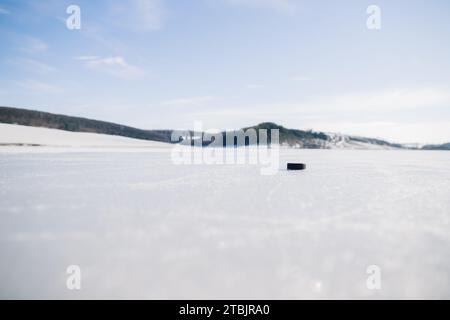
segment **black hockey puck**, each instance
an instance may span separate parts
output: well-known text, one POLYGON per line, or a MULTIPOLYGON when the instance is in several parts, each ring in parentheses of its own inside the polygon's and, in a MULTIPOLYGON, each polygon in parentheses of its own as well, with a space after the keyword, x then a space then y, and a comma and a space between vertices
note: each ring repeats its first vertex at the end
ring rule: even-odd
POLYGON ((304 170, 306 169, 306 165, 302 163, 288 163, 287 166, 287 170, 304 170))

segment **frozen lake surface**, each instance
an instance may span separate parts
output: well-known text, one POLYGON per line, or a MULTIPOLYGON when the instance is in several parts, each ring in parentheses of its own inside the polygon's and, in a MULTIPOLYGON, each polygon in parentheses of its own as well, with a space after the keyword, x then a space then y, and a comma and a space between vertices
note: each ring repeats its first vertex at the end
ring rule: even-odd
POLYGON ((258 166, 242 165, 173 165, 168 150, 155 152, 42 152, 0 153, 0 298, 97 298, 202 299, 405 298, 450 298, 450 152, 404 151, 282 150, 280 166, 289 160, 304 162, 309 166, 302 172, 288 172, 284 170, 273 176, 262 176, 258 166), (66 267, 79 264, 82 272, 82 290, 72 292, 66 288, 66 267), (370 290, 366 287, 367 269, 372 264, 381 268, 381 290, 370 290))

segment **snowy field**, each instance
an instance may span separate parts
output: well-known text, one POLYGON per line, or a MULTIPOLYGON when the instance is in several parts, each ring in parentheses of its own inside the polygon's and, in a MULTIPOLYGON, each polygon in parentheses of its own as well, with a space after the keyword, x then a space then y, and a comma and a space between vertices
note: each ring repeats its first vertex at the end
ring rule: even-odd
POLYGON ((305 172, 288 172, 282 169, 274 176, 262 176, 258 166, 242 165, 172 165, 169 151, 111 152, 51 152, 36 152, 36 147, 21 147, 18 153, 10 149, 0 149, 0 298, 146 298, 155 299, 190 298, 219 299, 387 298, 450 298, 450 152, 398 151, 282 150, 280 167, 288 160, 304 161, 309 166, 305 172), (82 273, 82 290, 72 292, 66 288, 67 265, 80 265, 82 273), (382 289, 377 291, 368 290, 366 269, 370 264, 381 267, 382 289))
POLYGON ((29 152, 30 150, 35 152, 48 151, 47 148, 52 148, 51 151, 55 152, 59 150, 68 151, 67 148, 71 149, 75 148, 79 151, 82 149, 96 149, 91 151, 96 151, 114 148, 129 149, 156 148, 171 148, 170 144, 155 142, 110 135, 90 133, 72 132, 60 130, 37 127, 24 126, 0 123, 0 151, 29 152), (33 145, 41 147, 33 150, 25 148, 16 148, 15 145, 33 145))
POLYGON ((421 151, 281 150, 280 169, 276 175, 263 176, 258 165, 174 165, 171 157, 172 145, 113 136, 0 124, 0 254, 0 298, 161 298, 264 299, 333 298, 450 298, 450 153, 421 151), (66 288, 66 267, 77 264, 82 270, 82 290, 73 292, 66 288), (381 290, 371 291, 366 287, 367 267, 377 265, 381 271, 381 290), (303 172, 288 172, 283 169, 287 161, 306 162, 307 170, 303 172))

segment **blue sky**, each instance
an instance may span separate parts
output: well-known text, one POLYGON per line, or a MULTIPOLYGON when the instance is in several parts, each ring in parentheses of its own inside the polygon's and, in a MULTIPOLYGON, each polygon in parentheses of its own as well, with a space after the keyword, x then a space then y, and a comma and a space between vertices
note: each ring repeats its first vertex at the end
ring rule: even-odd
POLYGON ((273 121, 288 127, 329 131, 378 137, 397 142, 437 143, 450 141, 450 2, 446 0, 421 1, 379 0, 308 1, 304 0, 136 0, 84 1, 44 0, 40 1, 0 0, 0 104, 113 121, 143 128, 192 128, 194 121, 202 121, 205 129, 215 128, 222 129, 243 127, 265 121, 273 121), (81 30, 66 29, 66 9, 71 3, 81 7, 81 30), (381 8, 381 30, 368 30, 366 8, 373 3, 381 8))

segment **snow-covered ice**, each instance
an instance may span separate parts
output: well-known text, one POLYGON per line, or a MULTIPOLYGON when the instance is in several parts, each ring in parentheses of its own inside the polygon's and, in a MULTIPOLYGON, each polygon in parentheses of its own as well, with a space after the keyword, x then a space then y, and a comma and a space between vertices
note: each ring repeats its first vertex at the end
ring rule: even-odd
POLYGON ((289 172, 282 169, 274 176, 262 176, 258 166, 242 165, 173 165, 169 151, 121 152, 2 152, 0 147, 0 298, 135 298, 166 299, 178 298, 237 299, 367 298, 450 298, 450 152, 422 151, 281 150, 281 167, 289 160, 307 163, 307 171, 289 172), (82 272, 82 290, 69 291, 66 287, 66 267, 79 264, 82 272), (381 268, 381 290, 368 291, 366 268, 374 264, 381 268))

